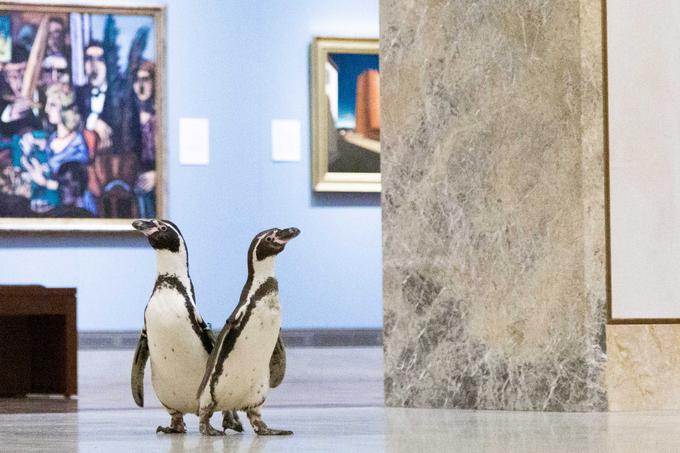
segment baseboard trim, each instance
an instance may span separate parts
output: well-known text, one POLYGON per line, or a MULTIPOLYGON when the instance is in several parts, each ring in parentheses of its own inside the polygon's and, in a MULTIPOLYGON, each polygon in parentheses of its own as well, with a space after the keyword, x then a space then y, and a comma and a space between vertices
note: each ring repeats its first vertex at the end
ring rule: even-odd
MULTIPOLYGON (((283 329, 284 344, 288 347, 359 347, 382 346, 382 329, 360 328, 361 329, 348 328, 344 329, 283 329)), ((135 348, 139 337, 139 331, 78 331, 78 345, 80 350, 106 350, 117 349, 122 350, 135 348)), ((215 331, 216 335, 220 332, 215 331)))

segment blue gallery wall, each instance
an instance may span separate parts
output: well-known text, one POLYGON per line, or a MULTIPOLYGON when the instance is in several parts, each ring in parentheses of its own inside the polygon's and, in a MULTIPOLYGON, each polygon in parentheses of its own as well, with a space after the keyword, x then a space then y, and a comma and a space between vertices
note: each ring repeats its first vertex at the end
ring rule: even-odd
MULTIPOLYGON (((378 327, 382 325, 380 202, 378 194, 315 194, 310 190, 309 45, 313 36, 378 37, 378 0, 347 0, 261 1, 171 0, 167 6, 167 66, 168 214, 181 227, 189 246, 192 277, 196 286, 199 307, 207 321, 220 327, 236 302, 245 277, 245 255, 250 240, 257 231, 274 226, 298 226, 303 232, 279 258, 278 269, 282 298, 284 327, 378 327), (201 167, 179 166, 177 125, 180 117, 206 117, 210 119, 210 166, 201 167), (271 162, 271 119, 299 119, 302 124, 302 161, 289 163, 271 162)), ((78 327, 82 330, 124 330, 141 328, 143 310, 154 280, 154 254, 143 239, 132 235, 0 235, 0 283, 78 287, 78 327)))

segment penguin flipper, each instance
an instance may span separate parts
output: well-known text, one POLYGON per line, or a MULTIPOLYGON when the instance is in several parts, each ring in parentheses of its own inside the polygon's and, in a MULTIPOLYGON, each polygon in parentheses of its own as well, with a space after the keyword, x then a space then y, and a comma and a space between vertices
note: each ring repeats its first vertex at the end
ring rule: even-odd
POLYGON ((283 380, 285 374, 286 364, 286 355, 283 340, 281 335, 281 331, 279 331, 278 339, 271 357, 269 366, 270 372, 270 378, 269 380, 270 388, 276 388, 283 380))
POLYGON ((204 320, 202 318, 199 320, 199 324, 201 333, 201 337, 204 345, 208 343, 212 346, 210 350, 206 351, 210 354, 216 342, 216 337, 214 333, 204 320), (203 340, 204 336, 207 340, 203 340))
POLYGON ((135 402, 139 407, 143 407, 144 403, 144 376, 145 368, 149 355, 148 341, 147 339, 146 328, 141 333, 136 349, 133 361, 131 376, 131 388, 133 397, 135 402))
POLYGON ((232 317, 230 317, 225 324, 222 330, 215 341, 213 349, 208 358, 208 360, 202 381, 198 389, 196 396, 199 400, 204 390, 208 385, 217 361, 220 351, 225 339, 231 328, 232 322, 232 317))

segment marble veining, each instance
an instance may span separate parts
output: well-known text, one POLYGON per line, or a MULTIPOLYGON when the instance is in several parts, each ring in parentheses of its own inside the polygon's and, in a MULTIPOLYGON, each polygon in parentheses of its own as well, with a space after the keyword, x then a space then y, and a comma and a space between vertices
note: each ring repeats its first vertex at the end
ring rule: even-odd
POLYGON ((531 0, 461 2, 437 0, 417 1, 381 0, 382 148, 386 403, 395 406, 564 411, 606 410, 604 379, 605 254, 602 142, 602 98, 600 2, 558 0, 550 2, 531 0))
POLYGON ((680 380, 680 325, 674 324, 664 325, 607 325, 607 344, 608 358, 606 374, 607 391, 609 402, 609 409, 613 411, 680 410, 680 388, 677 384, 680 380))

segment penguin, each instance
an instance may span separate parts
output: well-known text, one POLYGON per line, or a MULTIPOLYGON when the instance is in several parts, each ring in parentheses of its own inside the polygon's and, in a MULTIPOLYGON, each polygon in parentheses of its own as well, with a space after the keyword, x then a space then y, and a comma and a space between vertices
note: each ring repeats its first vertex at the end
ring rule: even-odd
MULTIPOLYGON (((144 313, 144 325, 135 352, 131 376, 131 387, 134 400, 138 406, 144 407, 144 371, 147 360, 151 359, 152 384, 158 398, 171 416, 170 427, 158 426, 156 433, 186 433, 183 414, 199 412, 195 395, 202 379, 209 355, 213 350, 215 338, 196 308, 194 287, 189 274, 187 246, 179 229, 173 222, 158 219, 133 221, 132 226, 146 236, 151 246, 155 249, 157 258, 157 275, 155 285, 144 313)), ((235 412, 224 412, 223 429, 244 430, 235 412)))
POLYGON ((278 284, 275 274, 275 260, 277 255, 283 251, 287 243, 301 233, 297 228, 278 229, 274 228, 259 233, 252 241, 248 251, 248 276, 238 304, 226 322, 216 342, 207 364, 203 378, 197 393, 199 404, 199 429, 202 434, 212 436, 224 434, 210 426, 210 418, 214 410, 231 411, 238 410, 245 411, 255 433, 259 435, 291 435, 292 431, 269 428, 262 419, 261 411, 265 401, 268 389, 279 385, 285 375, 285 350, 280 334, 280 312, 278 284))

